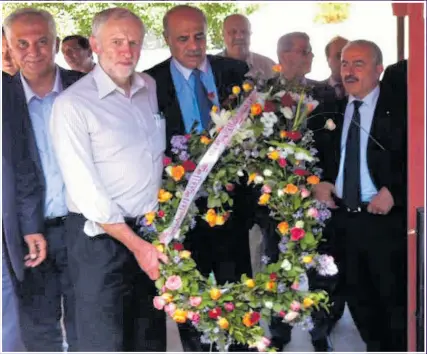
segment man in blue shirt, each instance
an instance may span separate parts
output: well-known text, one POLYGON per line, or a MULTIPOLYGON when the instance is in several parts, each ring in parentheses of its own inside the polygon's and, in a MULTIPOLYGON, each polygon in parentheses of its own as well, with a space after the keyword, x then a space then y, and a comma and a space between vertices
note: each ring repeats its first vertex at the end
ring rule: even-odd
POLYGON ((31 156, 36 165, 36 171, 43 187, 44 205, 44 232, 48 245, 48 253, 46 261, 36 268, 27 268, 24 273, 23 281, 18 285, 18 290, 23 340, 29 351, 63 351, 63 335, 61 325, 61 317, 63 317, 69 350, 76 351, 76 334, 74 326, 74 296, 67 264, 67 253, 65 241, 66 230, 64 224, 68 211, 65 202, 65 187, 53 151, 48 127, 53 102, 61 91, 79 79, 83 74, 64 70, 55 65, 56 43, 56 28, 52 15, 45 11, 28 8, 17 10, 6 18, 4 22, 5 33, 12 54, 20 69, 20 73, 12 79, 12 97, 15 103, 13 112, 7 113, 21 117, 29 132, 28 142, 31 156))

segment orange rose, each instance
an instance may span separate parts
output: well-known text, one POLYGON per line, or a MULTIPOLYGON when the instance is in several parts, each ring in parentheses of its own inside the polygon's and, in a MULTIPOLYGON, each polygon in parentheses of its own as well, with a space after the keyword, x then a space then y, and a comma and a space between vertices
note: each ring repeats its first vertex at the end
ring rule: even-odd
POLYGON ((247 312, 244 316, 242 321, 245 326, 247 327, 251 327, 253 325, 251 319, 251 315, 248 313, 247 312))
POLYGON ((282 66, 280 64, 276 64, 275 66, 274 64, 272 68, 273 72, 277 73, 280 73, 282 70, 282 66))
POLYGON ((228 329, 229 327, 229 323, 227 319, 225 318, 219 318, 219 320, 217 322, 220 328, 223 329, 228 329))
POLYGON ((251 115, 254 116, 260 115, 262 112, 262 108, 261 104, 257 103, 256 104, 252 104, 251 107, 251 115))
POLYGON ((265 290, 270 291, 275 291, 277 285, 275 281, 268 281, 265 285, 265 290))
POLYGON ((177 182, 181 180, 185 173, 185 169, 180 165, 176 166, 173 166, 171 170, 171 175, 174 180, 175 181, 177 182))
POLYGON ((287 137, 287 132, 283 130, 281 131, 280 132, 280 136, 282 139, 287 137))
POLYGON ((200 142, 205 145, 206 145, 210 144, 211 140, 211 139, 205 136, 203 136, 200 138, 200 142))
POLYGON ((205 217, 205 219, 211 227, 214 227, 216 224, 216 220, 217 216, 215 210, 213 209, 209 209, 206 214, 205 217))
POLYGON ((164 293, 160 296, 168 303, 170 303, 172 300, 173 299, 173 295, 169 293, 164 293))
POLYGON ((264 205, 268 204, 268 203, 270 199, 270 194, 264 193, 264 195, 263 193, 259 199, 258 204, 260 205, 264 205))
POLYGON ((289 225, 288 223, 284 221, 284 222, 279 223, 279 225, 277 227, 281 235, 284 235, 288 233, 289 229, 289 225))
POLYGON ((211 112, 216 113, 217 113, 219 109, 218 106, 214 105, 213 105, 211 109, 211 112))
POLYGON ((164 203, 168 201, 172 198, 172 194, 169 192, 163 189, 160 189, 158 195, 158 200, 160 203, 164 203))
POLYGON ((212 288, 209 293, 212 300, 218 300, 221 296, 222 295, 220 290, 216 288, 212 288))
POLYGON ((314 175, 307 177, 307 183, 314 185, 318 184, 320 181, 319 177, 314 175))
POLYGON ((272 151, 267 155, 269 159, 274 160, 274 161, 278 159, 279 159, 280 155, 278 151, 277 150, 273 150, 275 151, 272 151))
POLYGON ((225 219, 223 215, 217 215, 216 218, 215 224, 218 225, 224 225, 225 221, 225 219))
POLYGON ((173 318, 174 321, 178 323, 185 323, 187 320, 187 311, 181 309, 177 309, 174 313, 172 318, 173 318))
POLYGON ((252 84, 251 84, 247 82, 245 82, 242 86, 243 90, 246 92, 248 92, 252 90, 253 88, 252 84))
POLYGON ((253 173, 249 175, 248 180, 248 185, 252 183, 257 175, 257 173, 253 173))
POLYGON ((287 186, 283 189, 284 193, 294 195, 292 194, 296 194, 298 191, 298 187, 293 184, 287 184, 287 186))

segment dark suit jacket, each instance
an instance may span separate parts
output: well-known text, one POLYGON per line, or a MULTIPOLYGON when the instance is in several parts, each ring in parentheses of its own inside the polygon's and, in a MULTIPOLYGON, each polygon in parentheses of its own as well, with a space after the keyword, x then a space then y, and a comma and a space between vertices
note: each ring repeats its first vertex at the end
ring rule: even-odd
POLYGON ((23 117, 15 114, 17 107, 13 95, 11 76, 3 74, 2 85, 3 90, 2 97, 3 102, 2 107, 2 195, 3 243, 6 249, 13 272, 18 280, 23 280, 24 272, 24 235, 43 232, 43 189, 37 176, 35 164, 30 157, 28 142, 29 133, 22 121, 23 117))
MULTIPOLYGON (((401 107, 392 98, 392 92, 380 84, 380 93, 375 111, 370 133, 382 146, 384 150, 371 139, 369 139, 367 150, 367 158, 368 166, 373 182, 379 191, 382 187, 387 187, 393 196, 396 206, 405 207, 407 195, 407 153, 406 120, 401 114, 401 107)), ((311 124, 310 128, 315 130, 323 127, 328 118, 333 119, 336 126, 335 130, 329 131, 324 129, 320 130, 315 134, 316 146, 319 150, 320 166, 323 170, 323 180, 334 184, 338 174, 341 155, 341 138, 347 98, 336 102, 336 113, 317 117, 311 124)))
POLYGON ((394 100, 399 103, 402 113, 406 120, 407 114, 407 99, 408 95, 407 88, 407 59, 398 62, 387 67, 384 73, 382 80, 382 86, 387 88, 390 92, 394 100))
MULTIPOLYGON (((45 180, 42 166, 36 142, 36 138, 34 132, 31 121, 24 91, 20 75, 18 74, 12 78, 12 88, 15 101, 16 99, 17 104, 13 113, 15 116, 19 116, 29 133, 28 139, 31 156, 36 165, 38 177, 43 185, 43 190, 45 190, 45 180)), ((60 73, 62 84, 64 90, 85 75, 84 73, 64 69, 60 67, 60 73)))

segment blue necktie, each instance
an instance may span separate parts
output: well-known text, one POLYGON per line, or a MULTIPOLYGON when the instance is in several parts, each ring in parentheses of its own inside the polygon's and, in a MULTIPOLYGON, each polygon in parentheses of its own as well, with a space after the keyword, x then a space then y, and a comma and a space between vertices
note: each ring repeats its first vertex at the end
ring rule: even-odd
POLYGON ((198 69, 194 69, 192 73, 194 77, 195 81, 195 92, 197 100, 198 108, 199 108, 201 125, 203 129, 207 129, 210 118, 210 112, 213 104, 209 99, 205 88, 201 80, 201 71, 198 69))

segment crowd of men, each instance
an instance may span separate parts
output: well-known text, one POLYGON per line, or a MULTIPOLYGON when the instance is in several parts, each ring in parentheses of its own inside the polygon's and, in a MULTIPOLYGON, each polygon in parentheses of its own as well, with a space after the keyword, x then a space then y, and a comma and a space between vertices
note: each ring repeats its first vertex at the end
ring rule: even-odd
MULTIPOLYGON (((171 136, 188 133, 196 123, 200 132, 209 124, 209 112, 213 104, 219 105, 229 97, 232 86, 242 84, 248 77, 261 76, 265 81, 273 78, 272 59, 250 51, 251 26, 247 17, 238 14, 228 15, 223 24, 224 50, 216 56, 206 55, 207 20, 202 10, 186 5, 179 5, 169 10, 163 18, 164 38, 171 51, 171 58, 142 73, 135 72, 146 30, 140 18, 125 8, 111 8, 94 15, 91 38, 75 35, 65 37, 60 44, 54 19, 50 13, 30 8, 20 9, 5 18, 2 44, 3 228, 3 351, 61 352, 65 341, 69 351, 166 351, 166 321, 164 312, 154 309, 152 301, 157 292, 153 281, 159 277, 159 264, 168 261, 166 256, 138 235, 138 217, 156 209, 158 190, 161 184, 164 154, 169 152, 171 136), (72 70, 66 70, 55 64, 55 56, 60 49, 72 70)), ((324 50, 332 74, 323 83, 307 79, 314 56, 307 33, 293 32, 282 36, 277 43, 277 56, 284 80, 304 86, 320 103, 309 123, 315 134, 322 179, 315 191, 315 197, 328 205, 333 214, 324 231, 325 241, 320 250, 334 256, 340 271, 334 279, 308 273, 310 289, 327 289, 332 303, 331 312, 315 311, 312 316, 314 327, 311 332, 314 351, 334 351, 329 335, 342 314, 346 303, 368 351, 406 351, 406 60, 389 68, 380 83, 383 67, 381 50, 375 43, 365 40, 350 41, 341 37, 332 38, 324 50), (327 119, 333 119, 337 126, 333 131, 322 129, 327 119)), ((276 225, 253 207, 254 193, 243 184, 231 192, 234 203, 232 215, 225 225, 212 228, 200 221, 187 236, 185 242, 203 275, 213 274, 220 284, 257 272, 262 254, 274 261, 278 255, 276 225), (259 224, 263 236, 249 233, 255 223, 259 224)), ((178 325, 184 351, 209 351, 210 347, 192 324, 178 325)), ((291 339, 291 327, 277 316, 270 324, 272 346, 280 351, 291 339)), ((246 345, 234 344, 229 351, 251 351, 246 345)), ((206 201, 200 200, 199 208, 206 208, 206 201)))

